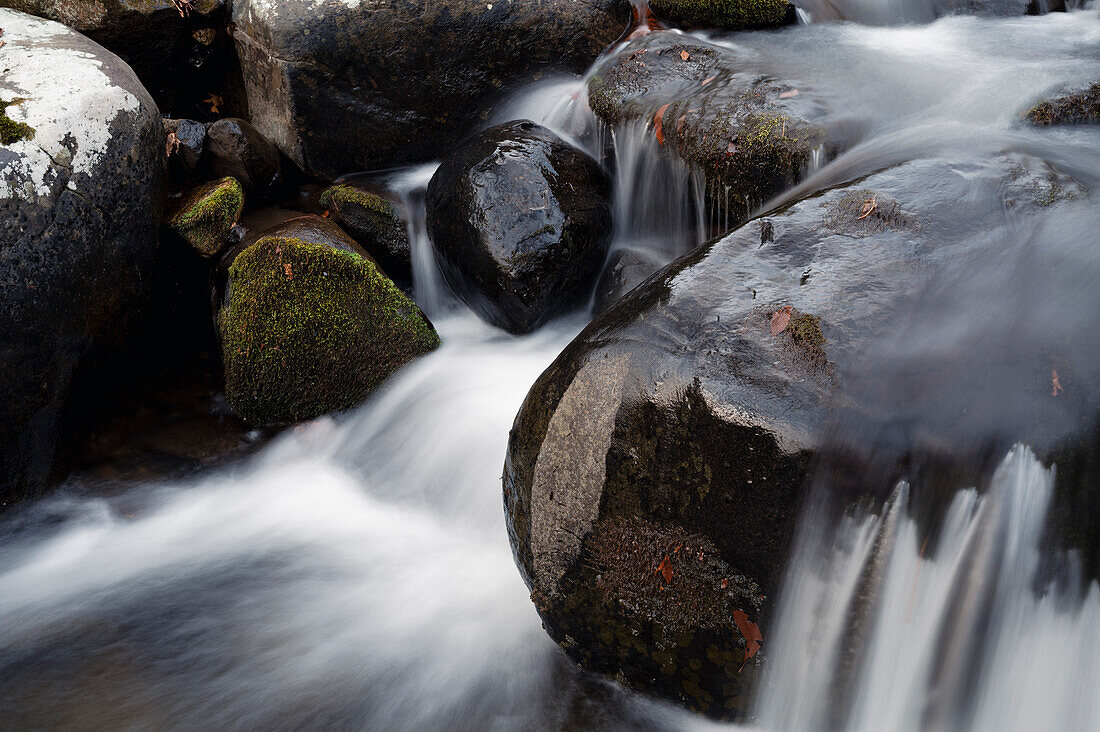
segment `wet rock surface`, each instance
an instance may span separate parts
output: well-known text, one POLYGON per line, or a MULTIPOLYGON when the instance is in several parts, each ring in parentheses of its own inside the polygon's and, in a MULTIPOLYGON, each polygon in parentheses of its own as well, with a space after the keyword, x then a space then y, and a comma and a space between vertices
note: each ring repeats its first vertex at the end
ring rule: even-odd
MULTIPOLYGON (((1034 159, 1008 156, 983 164, 960 165, 936 159, 906 163, 770 213, 676 261, 594 320, 538 379, 516 418, 505 468, 504 499, 515 557, 550 635, 579 663, 713 716, 736 719, 747 712, 755 675, 753 663, 732 674, 725 653, 743 662, 742 637, 700 624, 691 634, 678 635, 682 615, 733 602, 767 634, 768 602, 777 588, 810 469, 841 448, 829 438, 834 428, 854 420, 873 447, 843 455, 887 454, 886 464, 862 472, 861 486, 892 487, 912 450, 968 461, 984 450, 999 456, 1014 438, 1048 444, 1096 410, 1095 393, 1080 404, 1058 402, 1034 386, 1050 373, 1049 351, 1027 338, 996 377, 973 367, 976 352, 989 359, 971 330, 987 335, 995 326, 975 315, 954 351, 936 353, 939 366, 929 364, 929 354, 896 347, 907 312, 958 262, 990 256, 1018 220, 1001 218, 1005 209, 1030 214, 1072 206, 1072 200, 1044 204, 1041 186, 1051 175, 1083 196, 1083 188, 1034 159), (728 581, 715 587, 684 578, 686 595, 651 590, 645 603, 601 590, 601 547, 623 545, 623 532, 642 548, 651 530, 684 533, 711 543, 716 571, 728 581), (904 407, 897 403, 898 378, 924 373, 919 392, 942 397, 904 407), (1004 390, 1019 394, 1027 415, 1002 406, 1004 390), (954 203, 961 198, 973 204, 963 212, 954 203), (631 634, 643 627, 644 643, 631 634), (943 380, 940 392, 928 381, 943 380)), ((640 551, 656 573, 669 549, 656 545, 640 551)), ((1087 361, 1091 341, 1061 352, 1079 367, 1087 361)))
POLYGON ((238 180, 247 192, 263 195, 278 180, 281 168, 281 161, 279 151, 269 142, 248 122, 235 118, 226 118, 217 121, 208 128, 203 153, 203 160, 211 175, 216 178, 232 177, 238 180))
POLYGON ((739 219, 803 178, 815 153, 824 156, 838 146, 814 120, 824 117, 822 103, 807 93, 800 93, 794 81, 780 82, 763 75, 753 54, 744 50, 731 50, 671 32, 655 32, 632 41, 595 73, 587 83, 591 109, 605 122, 614 126, 634 122, 650 123, 661 146, 704 171, 711 196, 720 201, 739 219))
POLYGON ((611 232, 610 184, 597 163, 550 131, 529 121, 502 124, 479 134, 444 160, 428 186, 428 224, 437 260, 450 287, 487 321, 515 333, 529 332, 551 316, 584 305, 604 259, 611 232))
POLYGON ((393 4, 297 0, 240 0, 233 7, 234 34, 244 73, 253 124, 306 172, 333 178, 342 174, 437 158, 465 135, 507 91, 554 71, 581 73, 626 28, 630 5, 624 0, 483 3, 472 0, 417 0, 393 4))
POLYGON ((1083 124, 1100 124, 1100 80, 1083 90, 1069 93, 1041 102, 1026 112, 1025 117, 1032 125, 1041 126, 1083 124))
POLYGON ((164 195, 164 129, 156 106, 132 72, 119 58, 62 25, 0 8, 5 73, 0 80, 4 114, 18 134, 5 134, 0 147, 0 371, 4 373, 0 427, 0 494, 29 494, 42 487, 51 469, 57 443, 57 422, 69 395, 69 385, 78 369, 129 340, 149 295, 164 195))
POLYGON ((657 14, 686 28, 719 28, 733 30, 774 27, 795 22, 794 7, 785 0, 651 0, 650 6, 657 14))
POLYGON ((403 284, 412 283, 412 268, 410 244, 406 221, 407 213, 402 206, 384 198, 372 191, 356 184, 338 184, 321 192, 320 206, 330 212, 334 221, 346 230, 375 260, 392 279, 403 284))

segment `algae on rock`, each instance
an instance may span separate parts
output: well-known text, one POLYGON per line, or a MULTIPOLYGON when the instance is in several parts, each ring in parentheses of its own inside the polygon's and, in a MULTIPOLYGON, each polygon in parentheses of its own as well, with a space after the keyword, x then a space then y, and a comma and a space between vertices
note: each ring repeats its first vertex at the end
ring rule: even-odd
POLYGON ((243 208, 244 196, 242 186, 234 177, 227 178, 197 187, 182 198, 169 215, 167 221, 168 227, 186 241, 201 255, 208 258, 217 255, 227 242, 230 231, 240 218, 243 208))
POLYGON ((658 14, 689 28, 720 28, 734 30, 773 27, 791 22, 794 18, 793 6, 785 0, 651 0, 650 7, 658 14))

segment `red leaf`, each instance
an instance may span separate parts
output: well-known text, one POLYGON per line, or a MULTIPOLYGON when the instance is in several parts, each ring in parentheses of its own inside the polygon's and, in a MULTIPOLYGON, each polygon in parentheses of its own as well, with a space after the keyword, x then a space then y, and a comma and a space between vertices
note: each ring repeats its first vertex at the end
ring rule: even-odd
POLYGON ((787 327, 790 320, 792 309, 789 305, 773 313, 770 323, 770 331, 772 336, 776 336, 783 332, 787 327))
POLYGON ((661 574, 666 583, 671 583, 673 576, 673 571, 671 567, 668 554, 665 556, 658 567, 656 573, 661 574))
POLYGON ((662 126, 663 116, 666 110, 670 105, 668 102, 655 113, 654 118, 655 135, 659 145, 663 146, 664 138, 663 130, 662 126))
POLYGON ((746 642, 746 662, 756 655, 764 639, 757 625, 753 622, 749 621, 747 614, 740 610, 735 610, 733 613, 734 622, 744 638, 746 642))

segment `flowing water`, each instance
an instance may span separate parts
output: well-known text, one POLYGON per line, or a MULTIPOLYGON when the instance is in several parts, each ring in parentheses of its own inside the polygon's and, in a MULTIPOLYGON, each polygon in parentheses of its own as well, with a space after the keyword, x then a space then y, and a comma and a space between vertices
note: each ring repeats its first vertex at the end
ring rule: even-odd
MULTIPOLYGON (((246 463, 185 480, 130 486, 91 485, 78 479, 0 522, 0 729, 312 729, 676 729, 721 726, 576 672, 544 633, 511 557, 502 517, 500 476, 509 427, 531 383, 582 326, 586 315, 562 319, 527 337, 512 337, 483 324, 448 295, 433 263, 423 218, 423 193, 432 165, 388 176, 388 186, 411 207, 416 297, 438 326, 444 346, 398 373, 357 411, 292 429, 246 463)), ((1100 716, 1100 589, 1081 583, 1073 556, 1040 559, 1040 532, 1051 497, 1051 476, 1024 446, 1016 446, 983 494, 960 485, 935 542, 924 544, 907 504, 920 485, 900 485, 883 511, 831 519, 826 497, 810 503, 765 648, 770 676, 753 725, 765 729, 1097 729, 1100 716)), ((1100 79, 1100 17, 1089 10, 1034 18, 944 18, 922 26, 811 24, 783 31, 707 37, 753 50, 763 72, 794 80, 828 100, 827 123, 850 138, 850 150, 818 166, 792 197, 934 151, 966 162, 1008 149, 1029 151, 1100 190, 1100 134, 1095 130, 1030 131, 1017 122, 1018 111, 1054 86, 1100 79)), ((697 174, 661 155, 645 125, 606 130, 585 109, 583 79, 548 79, 516 96, 498 115, 540 120, 608 162, 615 178, 615 248, 643 248, 668 261, 730 223, 718 202, 705 203, 697 174)), ((1090 198, 1065 215, 1046 251, 1067 293, 1094 290, 1096 201, 1090 198)), ((884 24, 930 19, 939 12, 911 2, 830 4, 834 17, 884 24)), ((1092 294, 1064 312, 1097 312, 1092 294)), ((823 20, 823 5, 805 4, 807 19, 823 20)), ((994 270, 1014 263, 1009 246, 994 270)), ((1009 232, 1034 233, 1010 221, 1009 232)))

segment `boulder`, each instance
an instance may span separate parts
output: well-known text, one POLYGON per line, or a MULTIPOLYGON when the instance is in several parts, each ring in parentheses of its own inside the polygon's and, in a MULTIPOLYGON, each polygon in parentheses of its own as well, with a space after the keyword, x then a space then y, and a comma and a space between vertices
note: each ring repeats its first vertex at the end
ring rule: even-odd
POLYGON ((630 15, 628 0, 546 0, 542 2, 489 2, 470 0, 415 0, 397 3, 361 2, 357 0, 238 0, 233 6, 234 33, 242 65, 252 123, 307 173, 333 178, 348 173, 438 158, 472 129, 510 91, 556 70, 582 74, 597 56, 623 32, 630 15))
POLYGON ((240 219, 244 203, 244 195, 241 185, 235 178, 227 177, 221 180, 199 186, 184 195, 172 205, 167 218, 166 225, 203 257, 211 258, 219 254, 229 242, 231 231, 240 219))
POLYGON ((1086 386, 1098 338, 1082 327, 1090 315, 1065 313, 1063 323, 1036 312, 1037 329, 1000 315, 1023 292, 981 276, 984 262, 1013 254, 1034 265, 1027 239, 1011 254, 1007 242, 1020 240, 1020 221, 1057 223, 1084 190, 1048 166, 998 157, 982 163, 915 160, 783 207, 677 259, 594 320, 536 381, 522 406, 511 433, 503 480, 508 531, 518 566, 549 634, 580 665, 715 717, 740 719, 749 711, 762 653, 747 658, 758 632, 768 639, 768 601, 779 585, 803 490, 834 431, 860 436, 849 455, 887 455, 887 470, 860 483, 892 489, 911 449, 961 456, 995 454, 999 460, 1014 439, 1036 439, 1039 426, 1072 430, 1097 409, 1098 395, 1086 386), (1050 398, 1050 343, 1061 343, 1067 334, 1077 339, 1061 355, 1076 374, 1081 404, 1050 398), (961 307, 932 287, 957 270, 965 287, 951 292, 991 308, 961 307), (1043 186, 1053 176, 1069 195, 1052 200, 1043 186), (834 410, 849 416, 834 422, 834 410))
POLYGON ((781 83, 764 75, 757 59, 744 51, 713 45, 679 33, 655 32, 631 41, 598 69, 588 81, 589 106, 608 125, 651 124, 656 141, 666 150, 704 171, 710 201, 721 201, 732 219, 741 220, 748 214, 804 177, 815 154, 823 158, 840 147, 815 120, 824 118, 823 102, 797 89, 797 82, 781 83))
POLYGON ((487 321, 516 334, 530 331, 554 315, 585 304, 606 255, 612 225, 609 201, 610 184, 597 162, 545 128, 526 120, 495 126, 475 136, 444 160, 427 186, 428 226, 439 267, 451 288, 487 321))
POLYGON ((411 248, 406 221, 407 213, 402 206, 358 185, 345 183, 340 183, 323 191, 319 201, 322 208, 331 212, 332 219, 349 233, 380 265, 390 277, 403 284, 412 283, 411 248))
POLYGON ((1081 124, 1100 124, 1100 80, 1083 90, 1069 93, 1039 103, 1025 113, 1026 119, 1032 124, 1038 126, 1081 124))
POLYGON ((61 25, 7 9, 0 9, 4 74, 0 79, 0 284, 0 404, 0 501, 15 494, 29 494, 43 485, 49 475, 58 438, 58 422, 75 372, 90 359, 128 341, 148 298, 164 197, 165 141, 158 109, 128 66, 100 46, 61 25))
POLYGON ((169 172, 172 179, 182 181, 192 179, 198 174, 207 135, 206 126, 193 120, 181 119, 166 119, 164 123, 168 140, 166 148, 169 158, 169 172))
POLYGON ((628 292, 668 262, 668 256, 642 248, 624 248, 614 252, 610 255, 596 288, 594 314, 598 315, 606 310, 628 292))
POLYGON ((238 118, 225 118, 218 121, 208 127, 203 154, 203 160, 214 178, 232 177, 237 179, 248 193, 263 194, 278 180, 281 168, 281 158, 278 150, 249 123, 238 118))
POLYGON ((163 110, 180 114, 193 114, 199 110, 190 108, 213 90, 221 88, 227 68, 235 65, 231 52, 232 46, 225 30, 230 2, 225 0, 112 0, 0 0, 0 7, 8 7, 62 23, 87 36, 119 56, 134 70, 151 91, 163 110))
POLYGON ((223 300, 217 318, 226 373, 226 395, 231 407, 242 419, 257 425, 297 422, 357 405, 396 369, 439 346, 439 338, 425 315, 368 259, 355 252, 359 246, 345 236, 334 244, 321 227, 309 227, 310 221, 298 222, 295 233, 293 221, 276 234, 264 236, 231 255, 223 300))
POLYGON ((794 6, 784 0, 650 0, 650 7, 657 14, 686 28, 716 28, 735 30, 774 27, 794 22, 795 18, 794 6))

